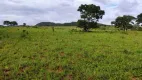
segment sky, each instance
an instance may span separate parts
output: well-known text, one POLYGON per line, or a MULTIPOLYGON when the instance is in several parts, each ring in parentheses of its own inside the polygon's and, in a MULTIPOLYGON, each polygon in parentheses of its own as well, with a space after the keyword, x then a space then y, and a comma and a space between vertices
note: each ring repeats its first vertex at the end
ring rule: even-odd
POLYGON ((77 11, 78 7, 82 4, 94 4, 101 7, 102 10, 105 10, 105 15, 104 15, 102 20, 99 20, 100 23, 109 24, 110 24, 111 21, 115 20, 116 17, 124 15, 131 15, 136 17, 138 14, 142 13, 142 0, 0 0, 0 24, 3 24, 3 21, 7 20, 12 21, 16 21, 20 24, 26 23, 29 25, 34 25, 40 22, 55 22, 60 23, 76 21, 80 18, 80 13, 77 11))

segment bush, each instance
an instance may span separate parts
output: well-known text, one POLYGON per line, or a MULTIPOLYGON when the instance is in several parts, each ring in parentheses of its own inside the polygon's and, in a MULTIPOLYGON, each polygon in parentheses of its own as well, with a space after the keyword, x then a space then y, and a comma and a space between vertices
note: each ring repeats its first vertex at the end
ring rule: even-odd
POLYGON ((38 26, 33 26, 33 28, 38 28, 38 26))
POLYGON ((79 30, 75 29, 72 29, 71 32, 77 32, 79 30))
POLYGON ((28 34, 29 34, 28 31, 24 30, 23 30, 21 34, 21 38, 27 38, 28 34))
POLYGON ((142 27, 138 27, 138 31, 142 31, 142 27))
POLYGON ((103 26, 101 26, 100 29, 102 30, 106 30, 107 28, 103 26))

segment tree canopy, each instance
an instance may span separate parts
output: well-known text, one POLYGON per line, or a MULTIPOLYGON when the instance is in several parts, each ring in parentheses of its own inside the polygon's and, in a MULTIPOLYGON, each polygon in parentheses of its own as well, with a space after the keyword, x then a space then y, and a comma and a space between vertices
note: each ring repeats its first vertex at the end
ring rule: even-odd
POLYGON ((81 16, 80 15, 81 19, 78 20, 78 27, 84 28, 83 29, 84 31, 88 31, 90 28, 94 28, 98 27, 97 25, 97 21, 98 23, 99 19, 103 19, 102 18, 105 13, 104 10, 101 10, 100 6, 97 6, 93 4, 88 4, 90 5, 84 4, 85 5, 81 4, 83 5, 79 6, 78 11, 80 12, 81 16))
POLYGON ((10 21, 4 21, 3 24, 8 26, 10 23, 10 21))
POLYGON ((115 25, 115 21, 113 21, 112 20, 111 25, 115 25))
POLYGON ((137 20, 136 20, 138 24, 142 23, 142 13, 137 16, 137 20))
POLYGON ((23 26, 26 26, 28 24, 24 23, 23 22, 23 26))
POLYGON ((121 28, 126 31, 128 31, 126 30, 133 27, 132 24, 132 20, 136 19, 135 18, 135 17, 128 15, 123 15, 125 16, 120 16, 115 19, 115 26, 119 28, 121 28))
POLYGON ((4 21, 3 24, 9 26, 17 26, 19 24, 15 21, 4 21))
POLYGON ((15 21, 11 21, 10 24, 12 26, 17 26, 19 24, 15 21))

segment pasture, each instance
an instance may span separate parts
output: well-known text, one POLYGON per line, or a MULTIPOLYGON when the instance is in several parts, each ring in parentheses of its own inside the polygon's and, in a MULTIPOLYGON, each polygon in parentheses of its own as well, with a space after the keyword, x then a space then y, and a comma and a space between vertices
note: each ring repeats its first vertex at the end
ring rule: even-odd
POLYGON ((52 32, 52 28, 48 27, 35 28, 17 27, 10 27, 6 28, 0 28, 0 80, 57 80, 142 80, 142 31, 126 31, 128 32, 119 31, 113 28, 107 29, 95 29, 90 32, 81 32, 79 28, 73 27, 56 27, 54 32, 52 32))

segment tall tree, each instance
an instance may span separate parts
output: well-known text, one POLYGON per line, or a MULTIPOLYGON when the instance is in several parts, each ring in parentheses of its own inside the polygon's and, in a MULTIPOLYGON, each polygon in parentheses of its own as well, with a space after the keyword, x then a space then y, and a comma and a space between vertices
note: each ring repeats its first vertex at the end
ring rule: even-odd
POLYGON ((15 21, 11 21, 10 24, 12 26, 17 26, 19 24, 15 21))
POLYGON ((138 24, 142 23, 142 13, 137 16, 137 21, 136 19, 137 24, 138 24))
POLYGON ((131 22, 137 18, 134 17, 129 15, 125 15, 121 17, 120 16, 115 19, 115 26, 119 28, 123 28, 124 31, 128 31, 126 30, 129 29, 133 27, 131 23, 133 23, 131 22))
POLYGON ((11 21, 5 21, 4 20, 3 25, 5 25, 9 26, 10 22, 11 21))
POLYGON ((26 26, 26 23, 23 23, 23 26, 26 26))
POLYGON ((85 5, 82 4, 78 9, 78 10, 81 14, 81 18, 82 19, 78 20, 78 27, 84 28, 82 29, 85 31, 89 31, 90 28, 96 28, 97 26, 97 22, 100 20, 98 19, 102 19, 102 18, 105 13, 104 10, 101 10, 100 6, 97 6, 93 4, 88 4, 90 5, 84 4, 85 5))

